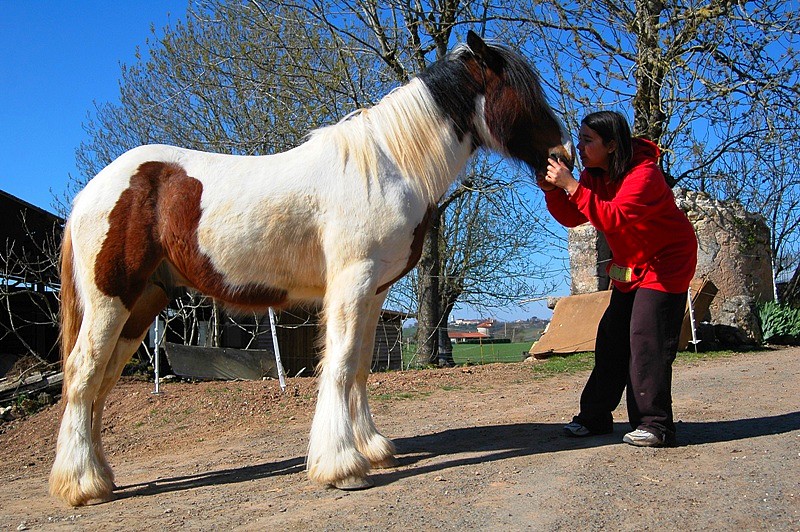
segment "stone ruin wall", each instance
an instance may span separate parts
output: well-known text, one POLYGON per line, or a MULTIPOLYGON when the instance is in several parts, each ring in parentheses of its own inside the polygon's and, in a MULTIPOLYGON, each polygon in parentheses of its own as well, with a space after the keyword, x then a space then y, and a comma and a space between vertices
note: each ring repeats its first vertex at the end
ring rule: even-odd
MULTIPOLYGON (((689 191, 675 188, 676 204, 687 216, 695 228, 699 244, 696 278, 711 280, 719 290, 711 305, 709 316, 697 317, 699 321, 709 321, 716 325, 724 325, 738 328, 752 341, 761 342, 761 335, 757 317, 757 304, 775 299, 774 294, 769 229, 762 215, 746 212, 739 203, 718 201, 701 192, 689 191)), ((573 295, 607 289, 610 282, 604 270, 611 254, 604 239, 589 223, 567 231, 571 273, 571 291, 573 295)))
POLYGON ((608 289, 610 280, 606 270, 607 261, 610 261, 611 253, 604 236, 600 233, 591 224, 587 223, 568 230, 568 251, 570 259, 571 281, 571 294, 575 295, 600 291, 608 289))

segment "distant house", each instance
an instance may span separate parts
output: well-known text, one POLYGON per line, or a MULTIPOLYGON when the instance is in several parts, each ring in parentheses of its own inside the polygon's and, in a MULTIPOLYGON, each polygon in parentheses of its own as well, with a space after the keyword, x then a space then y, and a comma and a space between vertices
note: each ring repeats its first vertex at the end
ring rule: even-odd
POLYGON ((451 343, 465 343, 471 341, 478 341, 491 338, 489 335, 481 332, 470 332, 452 331, 448 331, 448 335, 451 343))
POLYGON ((476 328, 478 332, 490 337, 492 336, 490 331, 494 324, 494 320, 486 320, 479 323, 476 328))
POLYGON ((453 324, 456 326, 475 326, 485 320, 473 319, 466 319, 458 318, 453 320, 453 324))

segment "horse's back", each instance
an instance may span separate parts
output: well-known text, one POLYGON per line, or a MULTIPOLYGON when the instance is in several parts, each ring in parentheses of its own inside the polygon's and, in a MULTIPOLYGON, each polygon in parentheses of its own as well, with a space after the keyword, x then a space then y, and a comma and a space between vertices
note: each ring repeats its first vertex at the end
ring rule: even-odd
POLYGON ((287 176, 285 156, 249 157, 202 152, 164 145, 145 145, 124 153, 101 171, 76 198, 70 220, 83 270, 105 294, 133 300, 162 261, 167 260, 180 282, 227 302, 250 307, 267 307, 287 299, 290 288, 304 298, 321 295, 324 285, 324 269, 320 239, 322 219, 316 193, 294 176, 287 176))
MULTIPOLYGON (((385 284, 407 268, 412 244, 426 207, 400 177, 395 179, 391 170, 382 173, 379 184, 367 182, 356 170, 360 165, 350 165, 320 136, 290 151, 268 156, 241 156, 209 153, 165 145, 145 145, 126 152, 101 171, 76 199, 71 222, 88 267, 90 262, 117 264, 116 269, 142 265, 142 274, 149 274, 165 258, 189 285, 230 302, 233 298, 223 284, 240 293, 257 286, 282 291, 287 299, 321 298, 332 268, 340 268, 354 260, 371 260, 379 266, 379 284, 385 284)), ((273 298, 271 292, 253 302, 273 298)))

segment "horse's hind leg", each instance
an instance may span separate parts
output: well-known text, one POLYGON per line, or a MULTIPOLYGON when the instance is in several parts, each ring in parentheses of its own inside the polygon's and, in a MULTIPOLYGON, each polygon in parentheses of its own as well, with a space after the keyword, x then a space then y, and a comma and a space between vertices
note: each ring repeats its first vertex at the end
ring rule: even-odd
POLYGON ((92 445, 94 454, 97 461, 103 469, 107 478, 112 483, 112 489, 116 487, 114 483, 114 473, 105 455, 102 440, 102 418, 106 399, 109 393, 118 380, 125 365, 141 343, 121 338, 117 342, 107 367, 97 398, 94 401, 92 407, 92 445))
POLYGON ((129 313, 119 299, 108 297, 89 287, 84 294, 84 316, 75 346, 65 362, 64 373, 64 410, 58 437, 55 461, 50 476, 50 492, 74 506, 82 505, 93 499, 106 500, 110 497, 113 487, 113 481, 108 474, 107 465, 98 461, 93 442, 93 406, 99 394, 110 358, 129 313))
POLYGON ((394 456, 396 450, 392 441, 379 433, 373 421, 368 403, 367 388, 367 382, 371 367, 373 356, 376 333, 376 326, 378 322, 386 291, 370 300, 367 324, 364 330, 358 368, 350 397, 350 413, 352 421, 356 445, 359 451, 367 457, 373 467, 379 468, 394 467, 398 463, 394 456))
POLYGON ((119 379, 124 368, 141 343, 148 330, 150 325, 158 314, 167 304, 169 300, 163 290, 153 285, 148 285, 147 289, 137 301, 123 329, 108 363, 98 395, 93 405, 92 418, 92 441, 96 459, 104 469, 108 478, 114 483, 114 473, 105 456, 101 437, 103 412, 107 396, 119 379))
POLYGON ((368 300, 374 293, 374 285, 371 281, 371 263, 358 263, 341 270, 329 281, 324 304, 325 334, 325 348, 321 366, 316 411, 312 425, 308 450, 307 465, 309 479, 324 485, 333 485, 342 489, 360 489, 371 485, 367 477, 370 466, 369 460, 357 450, 349 410, 351 388, 359 366, 359 359, 364 329, 368 324, 368 300))

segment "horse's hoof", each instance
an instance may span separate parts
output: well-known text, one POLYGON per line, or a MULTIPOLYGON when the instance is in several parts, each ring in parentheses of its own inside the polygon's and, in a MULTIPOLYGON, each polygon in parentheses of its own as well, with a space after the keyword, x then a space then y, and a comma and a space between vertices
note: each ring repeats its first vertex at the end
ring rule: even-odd
POLYGON ((390 456, 384 459, 377 462, 371 464, 371 467, 377 469, 384 469, 397 467, 399 464, 399 460, 393 456, 390 456))
POLYGON ((333 483, 333 486, 341 490, 350 491, 366 489, 371 487, 375 484, 367 477, 361 477, 351 476, 333 483))
POLYGON ((83 497, 63 498, 66 503, 75 508, 80 507, 107 503, 116 500, 117 496, 111 492, 107 494, 101 494, 93 496, 84 495, 83 497))

